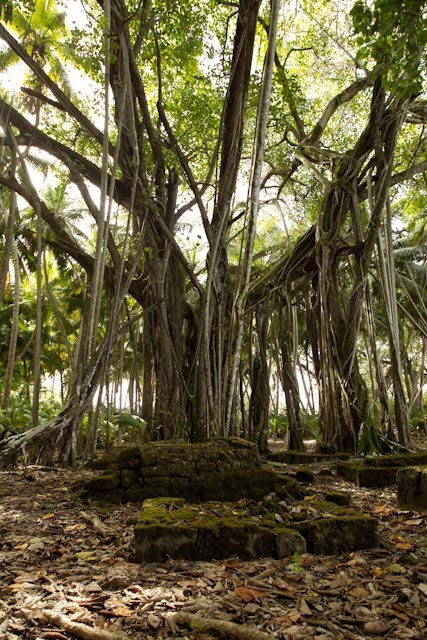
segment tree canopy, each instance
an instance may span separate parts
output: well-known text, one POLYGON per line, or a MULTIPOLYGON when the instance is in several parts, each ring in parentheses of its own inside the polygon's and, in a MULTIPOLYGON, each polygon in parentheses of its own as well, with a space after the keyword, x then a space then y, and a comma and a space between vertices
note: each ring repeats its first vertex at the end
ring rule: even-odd
POLYGON ((426 2, 421 0, 340 2, 256 0, 186 2, 161 0, 5 1, 0 2, 0 65, 5 82, 0 92, 1 162, 0 291, 2 338, 0 458, 7 465, 24 452, 49 460, 56 452, 64 463, 95 453, 99 438, 108 445, 127 430, 117 414, 133 416, 127 437, 144 437, 202 440, 213 435, 243 435, 265 450, 269 433, 284 413, 290 445, 300 449, 314 413, 317 419, 312 431, 323 444, 347 451, 380 446, 383 437, 410 447, 409 419, 422 414, 426 342, 425 269, 426 137, 426 2), (60 410, 44 422, 43 388, 52 377, 60 380, 60 410), (15 428, 9 414, 19 396, 32 405, 32 429, 15 428), (22 83, 9 82, 22 72, 22 83))

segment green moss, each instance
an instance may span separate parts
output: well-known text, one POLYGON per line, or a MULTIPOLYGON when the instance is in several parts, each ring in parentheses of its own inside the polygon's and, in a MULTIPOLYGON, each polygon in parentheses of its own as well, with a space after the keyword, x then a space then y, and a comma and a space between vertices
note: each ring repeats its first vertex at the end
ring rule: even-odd
POLYGON ((137 503, 142 503, 148 498, 152 497, 152 491, 148 492, 143 488, 131 488, 127 489, 126 494, 126 498, 128 502, 137 503))
POLYGON ((276 474, 276 478, 273 491, 279 499, 289 499, 289 497, 293 498, 298 500, 303 498, 307 494, 307 490, 303 488, 301 484, 295 480, 285 475, 281 474, 276 474))
POLYGON ((297 470, 295 476, 296 480, 299 482, 312 483, 314 480, 314 474, 311 468, 304 467, 297 470))
POLYGON ((144 467, 148 467, 152 465, 156 465, 158 460, 158 456, 157 452, 149 449, 150 450, 142 450, 141 453, 141 466, 144 467))
POLYGON ((166 497, 170 495, 171 491, 170 492, 171 483, 170 478, 163 476, 161 477, 145 477, 143 487, 146 493, 146 497, 166 497))
POLYGON ((196 466, 194 462, 190 460, 177 462, 174 460, 169 463, 168 469, 168 475, 172 477, 183 478, 189 478, 193 477, 196 471, 196 466))
POLYGON ((182 507, 173 511, 168 512, 168 520, 173 521, 185 521, 190 522, 195 519, 197 515, 196 511, 190 508, 186 508, 182 507))
POLYGON ((129 461, 134 459, 139 461, 141 458, 141 446, 132 446, 130 447, 126 447, 119 450, 117 454, 117 459, 122 469, 123 465, 129 461))
POLYGON ((112 513, 113 509, 112 505, 101 501, 96 502, 96 509, 98 513, 104 515, 112 513))
POLYGON ((95 470, 118 469, 118 464, 116 456, 109 454, 111 455, 106 455, 100 458, 91 460, 87 464, 88 467, 95 470))
POLYGON ((427 466, 415 466, 399 470, 397 476, 397 489, 399 506, 406 508, 413 508, 423 513, 427 513, 427 466))
POLYGON ((174 505, 179 507, 184 506, 185 502, 184 498, 178 497, 159 497, 161 498, 149 499, 144 500, 143 508, 148 508, 156 506, 163 506, 164 508, 168 508, 174 505))
POLYGON ((151 561, 156 558, 181 557, 196 560, 207 560, 226 557, 235 554, 242 558, 269 556, 280 558, 297 553, 304 553, 307 549, 312 553, 333 554, 356 549, 372 547, 378 545, 377 521, 350 508, 320 500, 298 503, 294 506, 301 509, 301 523, 296 522, 297 513, 283 513, 283 517, 293 519, 283 523, 277 522, 276 515, 279 503, 271 513, 264 505, 256 504, 249 500, 233 503, 210 502, 198 507, 184 504, 175 498, 146 500, 139 522, 135 528, 136 554, 138 558, 151 561), (174 503, 179 508, 171 508, 174 503))
POLYGON ((309 553, 328 555, 334 555, 348 552, 353 550, 370 548, 378 546, 378 524, 377 520, 359 513, 348 514, 339 517, 323 518, 300 524, 297 528, 307 541, 307 549, 309 553))
POLYGON ((346 506, 350 505, 351 497, 349 493, 345 492, 330 492, 325 495, 325 501, 334 503, 340 506, 346 506))
POLYGON ((310 510, 314 510, 323 515, 344 517, 347 516, 363 516, 359 511, 349 506, 343 506, 330 501, 317 499, 304 502, 295 503, 303 508, 310 510))
POLYGON ((355 463, 339 463, 337 466, 337 472, 341 477, 360 486, 374 488, 387 486, 395 483, 398 466, 387 466, 383 467, 377 466, 368 466, 361 462, 355 463))
POLYGON ((367 457, 364 462, 366 466, 375 467, 406 467, 427 464, 427 450, 422 452, 414 452, 406 454, 395 454, 384 456, 377 456, 367 457))
POLYGON ((267 459, 277 462, 288 464, 308 464, 323 461, 334 460, 338 459, 345 460, 349 460, 349 454, 343 453, 310 453, 287 450, 289 451, 273 452, 267 453, 267 459))
POLYGON ((118 471, 112 471, 108 473, 105 473, 97 477, 89 479, 86 484, 88 491, 96 493, 113 489, 119 487, 121 479, 120 472, 118 471))
POLYGON ((121 472, 121 486, 125 488, 136 487, 140 486, 139 477, 134 469, 123 469, 121 472))
POLYGON ((75 499, 82 498, 86 496, 88 492, 87 491, 87 487, 85 482, 80 481, 75 483, 71 486, 72 496, 75 499))

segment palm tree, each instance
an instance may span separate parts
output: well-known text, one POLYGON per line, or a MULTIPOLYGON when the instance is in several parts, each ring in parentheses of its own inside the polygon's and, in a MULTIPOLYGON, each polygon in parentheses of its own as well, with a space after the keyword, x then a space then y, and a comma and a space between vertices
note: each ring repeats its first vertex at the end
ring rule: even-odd
MULTIPOLYGON (((32 12, 15 6, 13 10, 13 21, 9 26, 10 30, 16 33, 27 53, 45 69, 51 77, 63 90, 66 95, 70 95, 72 91, 65 65, 65 60, 76 61, 76 57, 72 49, 66 42, 67 28, 65 22, 65 12, 59 12, 55 0, 35 0, 32 12)), ((34 112, 37 100, 43 97, 42 90, 42 84, 34 74, 30 73, 26 76, 27 87, 23 88, 28 97, 27 105, 34 112)), ((20 57, 10 48, 0 53, 0 70, 2 71, 20 62, 20 57)))

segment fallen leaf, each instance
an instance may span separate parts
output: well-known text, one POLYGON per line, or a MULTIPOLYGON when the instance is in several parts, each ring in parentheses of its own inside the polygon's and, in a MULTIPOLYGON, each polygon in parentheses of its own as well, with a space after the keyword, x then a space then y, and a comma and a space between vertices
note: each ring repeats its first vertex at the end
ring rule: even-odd
POLYGON ((85 585, 85 591, 92 593, 102 592, 103 590, 102 588, 97 582, 93 581, 87 585, 85 585))
POLYGON ((396 549, 403 550, 405 551, 413 549, 414 545, 414 544, 405 542, 407 543, 398 543, 394 546, 396 546, 396 549))
POLYGON ((374 513, 380 513, 387 509, 387 502, 383 501, 381 501, 376 505, 374 509, 374 513))
POLYGON ((385 621, 374 621, 365 623, 364 627, 364 631, 369 634, 374 635, 381 635, 387 632, 390 628, 391 624, 385 621))
POLYGON ((409 622, 410 618, 405 614, 395 609, 394 605, 393 607, 393 611, 389 613, 395 617, 396 617, 402 621, 406 624, 409 622))
POLYGON ((149 614, 147 618, 147 621, 150 626, 154 629, 157 629, 161 624, 161 618, 153 614, 149 614))
POLYGON ((273 586, 277 589, 283 592, 283 595, 287 595, 292 597, 294 596, 296 591, 294 587, 291 586, 286 582, 279 578, 277 578, 273 580, 273 586))
POLYGON ((298 607, 299 610, 302 615, 311 615, 311 610, 304 598, 301 598, 298 607))
POLYGON ((199 586, 200 586, 200 584, 198 580, 193 580, 189 579, 191 580, 181 580, 177 582, 178 585, 183 588, 195 588, 199 586))
POLYGON ((81 531, 86 529, 87 528, 85 524, 79 523, 72 525, 67 525, 64 530, 65 532, 76 531, 81 531))
POLYGON ((9 585, 8 589, 13 592, 17 592, 23 590, 21 591, 25 592, 29 589, 34 588, 35 584, 28 582, 16 582, 10 585, 9 585))
POLYGON ((365 565, 366 563, 366 559, 359 554, 357 553, 352 553, 351 555, 350 553, 351 559, 345 564, 348 566, 352 566, 365 565))
POLYGON ((348 591, 348 594, 356 598, 368 596, 370 593, 366 588, 362 587, 354 587, 348 591))
POLYGON ((245 586, 239 586, 234 589, 234 593, 242 600, 245 602, 250 602, 257 599, 261 599, 267 595, 265 591, 263 591, 245 586))
POLYGON ((113 608, 114 609, 109 610, 110 614, 111 615, 115 617, 129 617, 133 615, 133 610, 128 607, 125 605, 122 606, 113 608))
POLYGON ((80 560, 95 560, 96 558, 95 552, 93 550, 89 551, 83 551, 75 553, 76 558, 80 560))
POLYGON ((56 517, 56 514, 54 513, 49 513, 43 516, 44 521, 45 520, 52 519, 56 517))
POLYGON ((289 617, 292 622, 293 623, 298 622, 301 618, 302 616, 300 612, 295 609, 289 613, 289 617))
POLYGON ((223 567, 226 568, 232 568, 237 567, 241 565, 241 560, 237 558, 231 558, 229 559, 224 561, 223 563, 223 567))
POLYGON ((110 614, 116 617, 129 617, 133 614, 133 610, 128 607, 120 598, 112 597, 104 601, 104 605, 108 610, 110 614))
POLYGON ((419 526, 423 524, 424 522, 424 518, 415 518, 417 519, 413 519, 406 522, 406 526, 419 526))
POLYGON ((419 583, 417 586, 417 587, 423 594, 427 596, 427 584, 425 583, 419 583))

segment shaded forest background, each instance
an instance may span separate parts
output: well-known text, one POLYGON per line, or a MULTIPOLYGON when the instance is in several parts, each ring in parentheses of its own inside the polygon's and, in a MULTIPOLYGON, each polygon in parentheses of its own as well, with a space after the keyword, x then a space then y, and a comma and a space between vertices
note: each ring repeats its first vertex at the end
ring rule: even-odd
POLYGON ((258 0, 185 2, 164 0, 57 2, 50 0, 1 1, 0 167, 0 320, 0 464, 8 465, 19 459, 72 463, 121 442, 175 438, 199 441, 215 435, 238 435, 254 441, 265 452, 269 434, 285 436, 291 448, 301 449, 307 435, 338 451, 375 451, 390 440, 411 447, 411 424, 425 429, 423 401, 427 350, 426 106, 426 3, 421 0, 384 0, 347 2, 258 0))

